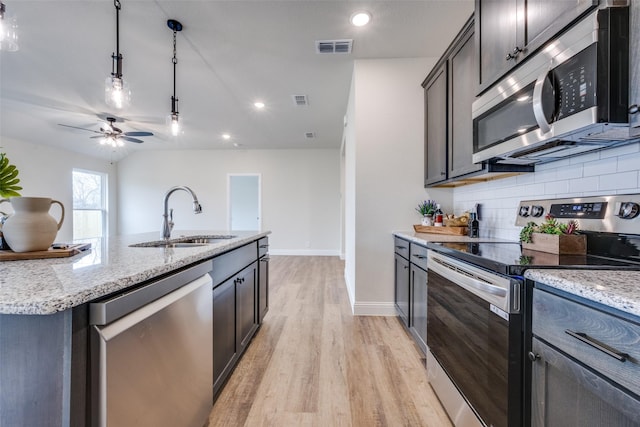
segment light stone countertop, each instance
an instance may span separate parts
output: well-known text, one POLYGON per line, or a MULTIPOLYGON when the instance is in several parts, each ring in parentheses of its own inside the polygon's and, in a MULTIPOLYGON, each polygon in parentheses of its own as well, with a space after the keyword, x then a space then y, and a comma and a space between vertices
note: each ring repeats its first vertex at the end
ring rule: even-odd
POLYGON ((495 238, 473 238, 463 235, 436 234, 430 233, 419 233, 412 231, 394 231, 393 235, 422 245, 426 245, 431 242, 451 242, 455 243, 476 242, 476 243, 483 242, 513 242, 510 240, 495 238))
POLYGON ((588 270, 532 269, 526 271, 524 276, 529 279, 578 296, 619 310, 640 317, 640 271, 602 270, 588 270))
POLYGON ((180 268, 202 261, 270 234, 269 232, 172 231, 172 239, 187 236, 235 235, 236 237, 217 243, 200 246, 168 248, 158 247, 129 247, 130 244, 159 240, 159 233, 149 233, 105 238, 96 247, 71 257, 35 260, 5 261, 0 262, 0 314, 33 314, 40 315, 56 313, 124 289, 180 268))

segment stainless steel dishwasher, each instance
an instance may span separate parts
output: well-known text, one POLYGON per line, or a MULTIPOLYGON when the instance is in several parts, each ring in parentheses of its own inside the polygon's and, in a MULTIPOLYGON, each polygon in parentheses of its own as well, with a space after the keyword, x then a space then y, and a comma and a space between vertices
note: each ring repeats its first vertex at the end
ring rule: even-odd
POLYGON ((102 427, 112 426, 200 427, 206 424, 213 404, 212 373, 212 281, 208 273, 212 264, 204 263, 123 294, 90 305, 92 378, 92 425, 102 427))

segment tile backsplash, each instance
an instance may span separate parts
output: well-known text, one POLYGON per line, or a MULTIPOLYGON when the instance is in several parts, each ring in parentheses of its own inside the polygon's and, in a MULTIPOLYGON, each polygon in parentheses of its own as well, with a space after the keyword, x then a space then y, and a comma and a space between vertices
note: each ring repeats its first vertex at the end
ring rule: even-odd
POLYGON ((521 228, 515 226, 516 208, 520 200, 558 198, 614 194, 623 194, 640 193, 640 142, 536 166, 536 172, 523 175, 455 188, 453 195, 454 210, 456 215, 472 208, 475 203, 481 203, 480 236, 517 240, 521 228))

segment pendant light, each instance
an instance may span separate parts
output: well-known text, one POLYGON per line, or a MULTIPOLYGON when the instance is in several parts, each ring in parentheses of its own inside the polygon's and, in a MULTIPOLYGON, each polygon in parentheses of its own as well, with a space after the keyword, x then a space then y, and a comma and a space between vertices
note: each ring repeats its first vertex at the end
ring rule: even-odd
POLYGON ((167 22, 168 27, 173 31, 173 56, 172 60, 173 66, 173 94, 171 98, 171 113, 167 118, 167 122, 172 136, 178 136, 181 132, 179 118, 178 103, 178 99, 176 96, 176 68, 178 60, 177 61, 176 38, 177 32, 182 31, 182 25, 178 20, 169 19, 167 22))
POLYGON ((110 106, 117 109, 121 109, 129 105, 131 97, 131 92, 128 83, 123 79, 122 70, 122 63, 123 57, 119 50, 119 13, 121 8, 121 4, 119 0, 114 0, 114 5, 116 12, 116 52, 112 54, 112 71, 110 76, 105 79, 105 102, 110 106))
POLYGON ((18 27, 16 17, 7 15, 5 5, 1 0, 0 2, 0 50, 13 52, 19 50, 17 29, 18 27))

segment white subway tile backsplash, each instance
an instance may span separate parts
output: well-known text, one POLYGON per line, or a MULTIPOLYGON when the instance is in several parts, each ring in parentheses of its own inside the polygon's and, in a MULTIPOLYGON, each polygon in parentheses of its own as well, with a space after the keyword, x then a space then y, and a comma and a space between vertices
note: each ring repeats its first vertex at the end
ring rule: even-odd
POLYGON ((640 142, 624 146, 536 166, 536 172, 498 180, 485 182, 453 189, 454 212, 468 210, 477 202, 482 204, 481 236, 517 240, 521 227, 515 227, 516 209, 521 200, 552 198, 566 198, 595 195, 640 193, 640 142))

